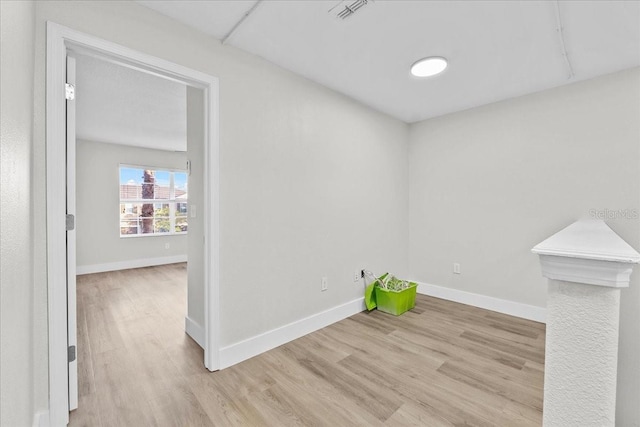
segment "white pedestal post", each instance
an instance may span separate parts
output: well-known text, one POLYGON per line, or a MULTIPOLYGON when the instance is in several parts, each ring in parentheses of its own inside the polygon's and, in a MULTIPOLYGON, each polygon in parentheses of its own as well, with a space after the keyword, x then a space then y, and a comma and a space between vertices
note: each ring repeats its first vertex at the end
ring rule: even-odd
POLYGON ((620 288, 627 287, 634 264, 640 262, 640 255, 609 228, 602 220, 583 220, 573 224, 534 247, 532 251, 540 256, 543 276, 548 278, 548 289, 543 424, 547 427, 591 426, 598 427, 615 425, 620 288))

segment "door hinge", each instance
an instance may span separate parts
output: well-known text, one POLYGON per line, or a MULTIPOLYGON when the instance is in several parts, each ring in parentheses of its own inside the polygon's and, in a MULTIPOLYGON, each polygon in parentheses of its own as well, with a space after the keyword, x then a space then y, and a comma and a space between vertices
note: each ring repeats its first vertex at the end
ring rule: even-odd
POLYGON ((66 217, 66 231, 71 231, 75 229, 75 216, 72 214, 67 214, 66 217))
POLYGON ((75 98, 75 87, 73 84, 65 83, 65 96, 66 100, 74 100, 75 98))
POLYGON ((74 345, 68 347, 68 362, 70 363, 76 360, 76 346, 74 345))

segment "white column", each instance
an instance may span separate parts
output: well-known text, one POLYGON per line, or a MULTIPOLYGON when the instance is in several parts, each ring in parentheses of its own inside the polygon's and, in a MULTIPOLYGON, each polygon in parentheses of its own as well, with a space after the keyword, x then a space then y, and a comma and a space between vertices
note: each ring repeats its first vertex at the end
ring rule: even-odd
POLYGON ((640 255, 602 221, 596 220, 583 220, 573 224, 534 247, 532 251, 540 256, 543 276, 548 278, 548 290, 543 422, 546 427, 592 426, 615 426, 620 288, 627 287, 634 264, 640 262, 640 255))

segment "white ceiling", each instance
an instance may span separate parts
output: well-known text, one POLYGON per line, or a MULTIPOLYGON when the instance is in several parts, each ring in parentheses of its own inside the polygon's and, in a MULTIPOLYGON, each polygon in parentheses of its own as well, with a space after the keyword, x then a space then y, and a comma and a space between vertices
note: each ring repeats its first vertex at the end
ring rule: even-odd
MULTIPOLYGON (((409 123, 586 79, 640 65, 640 2, 634 1, 488 1, 372 1, 344 21, 327 11, 340 2, 335 12, 353 1, 266 1, 260 4, 226 43, 266 58, 272 62, 409 123), (409 66, 418 59, 433 55, 447 57, 449 68, 440 76, 423 79, 410 77, 409 66), (555 7, 559 7, 566 47, 574 76, 569 80, 569 69, 564 59, 555 7)), ((220 39, 224 37, 255 1, 157 1, 140 0, 142 4, 220 39)))
POLYGON ((186 86, 175 82, 89 56, 76 55, 76 132, 79 139, 173 151, 186 151, 186 86))

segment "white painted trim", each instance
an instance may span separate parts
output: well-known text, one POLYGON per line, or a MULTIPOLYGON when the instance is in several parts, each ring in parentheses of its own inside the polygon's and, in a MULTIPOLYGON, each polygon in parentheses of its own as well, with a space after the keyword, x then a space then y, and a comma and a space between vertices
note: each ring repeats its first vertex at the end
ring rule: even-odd
POLYGON ((67 50, 80 51, 120 64, 199 88, 204 91, 205 105, 205 162, 204 187, 205 205, 203 211, 205 227, 204 257, 205 261, 205 329, 204 364, 211 372, 219 368, 219 247, 219 94, 219 83, 218 78, 51 22, 47 22, 46 99, 47 265, 49 347, 49 425, 66 425, 68 421, 67 327, 65 210, 66 188, 65 135, 66 131, 64 85, 67 50))
POLYGON ((481 308, 525 319, 532 320, 537 322, 546 323, 546 308, 521 303, 478 294, 472 293, 451 288, 418 282, 417 294, 418 293, 481 308))
POLYGON ((364 303, 364 298, 359 298, 308 317, 299 320, 225 347, 221 348, 220 353, 220 368, 224 369, 279 346, 351 316, 361 312, 366 309, 364 303))
POLYGON ((541 266, 542 275, 548 279, 615 288, 625 288, 629 286, 630 278, 635 264, 624 262, 606 261, 600 260, 560 256, 546 255, 540 254, 539 259, 541 266))
POLYGON ((77 271, 75 272, 79 275, 122 270, 137 268, 170 264, 176 263, 187 262, 187 254, 179 255, 163 257, 130 260, 107 263, 82 266, 77 266, 77 271))
POLYGON ((66 237, 65 225, 66 205, 66 113, 64 86, 66 78, 66 48, 61 27, 48 25, 47 30, 46 103, 46 160, 47 236, 47 276, 48 298, 49 352, 49 425, 56 426, 68 425, 69 419, 67 342, 66 237))
POLYGON ((538 254, 542 269, 542 275, 548 279, 594 285, 618 288, 628 287, 634 264, 640 263, 640 254, 621 238, 601 220, 594 220, 590 219, 577 221, 538 244, 531 251, 538 254))
POLYGON ((204 245, 204 256, 205 264, 204 268, 205 328, 205 343, 204 348, 206 368, 212 371, 220 369, 219 322, 219 301, 220 242, 219 217, 220 207, 219 170, 219 82, 217 78, 206 75, 202 75, 209 79, 204 89, 204 113, 206 118, 205 125, 204 164, 204 206, 205 210, 204 231, 205 240, 204 245))
POLYGON ((583 219, 573 223, 532 248, 532 252, 541 255, 584 259, 598 261, 604 261, 635 264, 640 263, 640 254, 609 227, 604 221, 597 219, 583 219))
POLYGON ((49 427, 49 412, 47 411, 40 411, 34 414, 33 427, 49 427))
MULTIPOLYGON (((67 345, 77 347, 78 328, 77 323, 77 287, 76 278, 77 256, 76 231, 75 227, 67 232, 66 262, 67 270, 67 345)), ((76 199, 76 99, 66 101, 66 159, 67 165, 75 165, 67 168, 66 177, 67 190, 66 195, 66 213, 77 217, 76 199)), ((78 361, 76 357, 74 361, 68 362, 68 382, 69 410, 72 411, 78 408, 78 361)), ((71 55, 67 55, 66 62, 66 83, 76 86, 76 59, 71 55)))
POLYGON ((188 316, 185 316, 185 331, 200 347, 204 348, 205 338, 205 331, 202 325, 196 322, 188 316))

